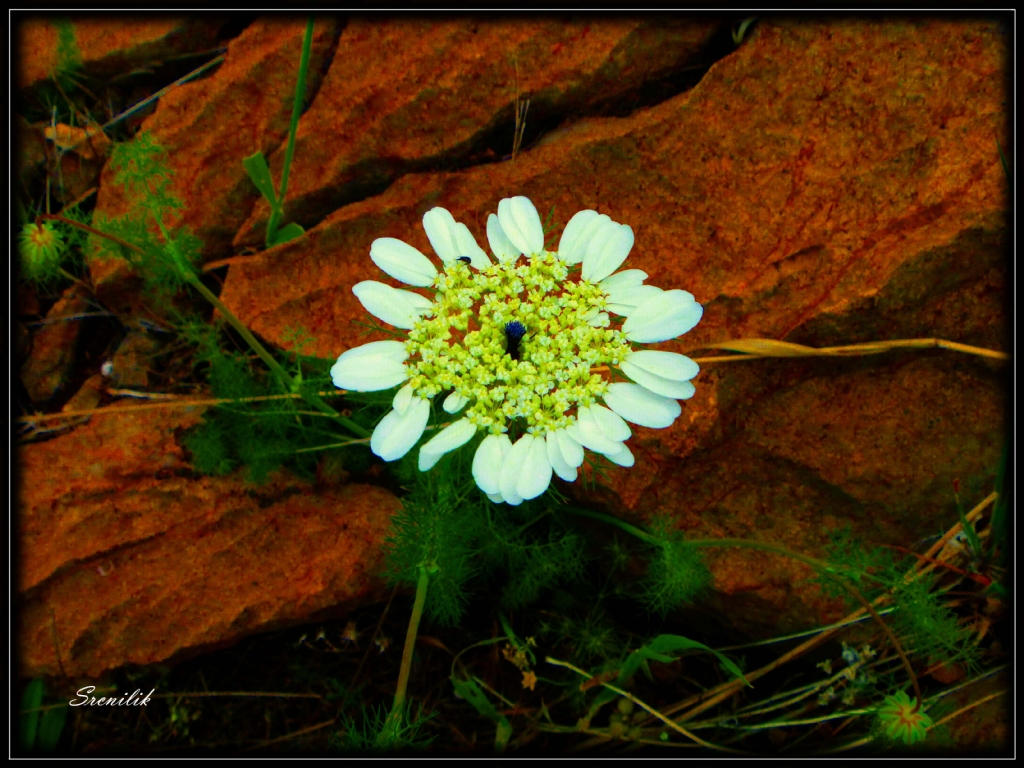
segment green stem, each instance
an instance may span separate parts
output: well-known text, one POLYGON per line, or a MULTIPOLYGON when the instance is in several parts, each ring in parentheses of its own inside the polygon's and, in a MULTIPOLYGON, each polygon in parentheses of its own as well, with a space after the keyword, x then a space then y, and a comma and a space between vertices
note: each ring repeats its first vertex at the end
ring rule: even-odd
POLYGON ((401 727, 415 643, 428 589, 430 577, 426 568, 421 566, 414 602, 405 640, 398 681, 392 708, 384 727, 377 738, 377 746, 389 746, 401 727))
MULTIPOLYGON (((216 308, 220 311, 224 318, 243 338, 290 392, 297 392, 296 384, 294 379, 276 360, 256 338, 242 321, 238 319, 216 295, 202 283, 192 270, 186 268, 185 273, 187 281, 216 308)), ((333 418, 352 432, 362 437, 368 437, 370 432, 356 423, 340 414, 328 405, 316 394, 299 392, 301 396, 319 411, 333 418)))
POLYGON ((585 510, 566 505, 560 509, 577 515, 597 519, 619 528, 629 534, 650 544, 658 544, 658 540, 654 537, 641 529, 631 525, 613 516, 602 513, 585 510))
POLYGON ((291 163, 293 156, 298 123, 302 112, 302 108, 305 96, 306 77, 310 58, 314 24, 312 15, 308 20, 303 45, 290 125, 282 176, 280 192, 277 198, 277 205, 273 208, 267 227, 267 246, 270 246, 276 234, 278 222, 283 215, 283 206, 286 195, 291 163))

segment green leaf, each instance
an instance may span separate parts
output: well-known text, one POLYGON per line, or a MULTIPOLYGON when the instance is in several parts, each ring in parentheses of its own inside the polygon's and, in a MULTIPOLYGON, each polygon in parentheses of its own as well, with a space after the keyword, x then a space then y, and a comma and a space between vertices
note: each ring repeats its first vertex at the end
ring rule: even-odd
POLYGON ((68 710, 67 706, 56 706, 44 712, 39 728, 38 738, 40 750, 44 752, 51 752, 56 748, 66 721, 68 710))
POLYGON ((276 232, 270 243, 271 246, 276 246, 297 238, 304 234, 305 230, 299 224, 292 222, 283 227, 276 232))
POLYGON ((499 751, 504 750, 512 733, 512 728, 506 717, 497 711, 493 705, 473 680, 461 680, 452 675, 451 679, 457 695, 469 703, 482 715, 493 721, 498 725, 495 740, 495 748, 499 751))
POLYGON ((243 159, 243 165, 254 184, 261 193, 276 210, 277 200, 269 167, 261 151, 257 151, 256 153, 243 159))
POLYGON ((750 17, 743 20, 738 27, 733 29, 731 33, 734 44, 738 46, 741 44, 748 28, 758 17, 750 17))
POLYGON ((673 635, 660 635, 644 646, 643 646, 629 656, 623 666, 618 679, 623 682, 639 669, 645 668, 648 660, 670 662, 676 659, 672 652, 683 650, 700 650, 709 652, 715 655, 726 669, 736 677, 743 680, 748 686, 752 687, 736 664, 723 654, 703 644, 681 636, 673 635))
POLYGON ((36 678, 26 688, 23 695, 21 705, 21 742, 24 749, 31 750, 35 744, 39 719, 39 713, 38 708, 42 705, 43 689, 43 679, 36 678))
POLYGON ((966 515, 959 498, 958 494, 955 494, 955 500, 962 529, 967 539, 971 552, 971 556, 976 558, 981 556, 981 547, 980 540, 973 526, 967 519, 966 515))

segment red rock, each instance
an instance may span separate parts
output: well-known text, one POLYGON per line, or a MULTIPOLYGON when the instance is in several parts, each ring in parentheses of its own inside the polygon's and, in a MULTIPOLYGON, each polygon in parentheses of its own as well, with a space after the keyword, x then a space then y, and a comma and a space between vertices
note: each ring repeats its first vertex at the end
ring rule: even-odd
POLYGON ((82 323, 80 316, 89 310, 88 302, 81 287, 73 286, 50 308, 44 324, 38 327, 32 337, 30 353, 21 368, 21 379, 31 400, 37 404, 53 398, 65 384, 74 362, 75 352, 82 323))
MULTIPOLYGON (((215 45, 219 30, 227 19, 223 16, 205 15, 196 17, 170 16, 125 18, 111 15, 81 17, 70 13, 67 17, 73 31, 83 70, 94 76, 105 77, 121 74, 157 60, 185 53, 193 53, 215 45)), ((20 65, 18 71, 18 88, 30 87, 50 78, 58 64, 59 32, 52 15, 27 19, 17 27, 20 65)))
POLYGON ((175 432, 198 422, 202 408, 190 410, 139 409, 137 413, 101 415, 67 435, 22 449, 19 529, 20 553, 19 593, 23 601, 19 639, 22 675, 63 674, 95 676, 122 665, 154 663, 178 654, 229 643, 254 632, 314 619, 321 614, 340 613, 379 597, 382 584, 371 575, 379 560, 379 547, 398 502, 388 491, 364 485, 317 488, 281 474, 264 486, 249 488, 238 477, 192 478, 175 432), (53 645, 56 634, 60 661, 53 645))

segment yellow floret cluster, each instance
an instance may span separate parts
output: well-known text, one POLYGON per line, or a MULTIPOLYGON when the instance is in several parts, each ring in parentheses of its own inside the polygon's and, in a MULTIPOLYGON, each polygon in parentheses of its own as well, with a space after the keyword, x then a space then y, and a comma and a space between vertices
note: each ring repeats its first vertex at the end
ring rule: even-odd
POLYGON ((477 426, 496 434, 505 431, 510 420, 524 418, 529 432, 539 435, 570 425, 574 408, 592 406, 608 387, 600 374, 591 372, 592 365, 618 365, 631 348, 622 330, 593 326, 588 323, 605 310, 606 296, 599 286, 583 280, 568 280, 569 268, 553 253, 545 251, 524 262, 496 263, 478 272, 461 262, 452 262, 435 280, 436 295, 431 316, 421 318, 409 333, 408 350, 409 381, 418 397, 431 398, 450 389, 469 402, 464 416, 477 426), (519 345, 519 361, 507 354, 505 324, 516 320, 527 329, 519 345))

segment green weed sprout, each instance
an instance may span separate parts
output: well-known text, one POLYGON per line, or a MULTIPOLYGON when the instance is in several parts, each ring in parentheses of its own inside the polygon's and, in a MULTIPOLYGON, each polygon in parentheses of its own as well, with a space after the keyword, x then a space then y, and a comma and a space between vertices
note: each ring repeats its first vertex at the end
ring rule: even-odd
POLYGON ((287 242, 303 234, 304 230, 298 223, 292 222, 278 230, 278 224, 283 215, 283 206, 286 195, 291 162, 293 157, 297 128, 305 95, 306 76, 309 64, 314 24, 314 20, 311 16, 308 21, 304 39, 282 174, 280 193, 276 193, 268 164, 262 152, 258 151, 252 155, 243 159, 243 165, 254 184, 271 206, 271 214, 267 226, 266 244, 268 248, 287 242))
POLYGON ((932 719, 916 705, 916 700, 911 698, 902 690, 896 693, 885 697, 883 704, 877 709, 877 717, 886 735, 893 740, 899 740, 908 746, 924 740, 928 729, 933 725, 932 719))
POLYGON ((413 749, 425 747, 434 740, 434 736, 424 737, 419 735, 420 728, 433 717, 433 713, 424 717, 421 710, 414 717, 407 706, 402 713, 397 727, 391 727, 389 741, 382 745, 379 737, 388 727, 389 719, 383 708, 372 710, 372 715, 363 708, 363 721, 362 726, 345 714, 342 718, 342 731, 332 739, 334 747, 345 752, 367 752, 390 751, 398 749, 413 749))

